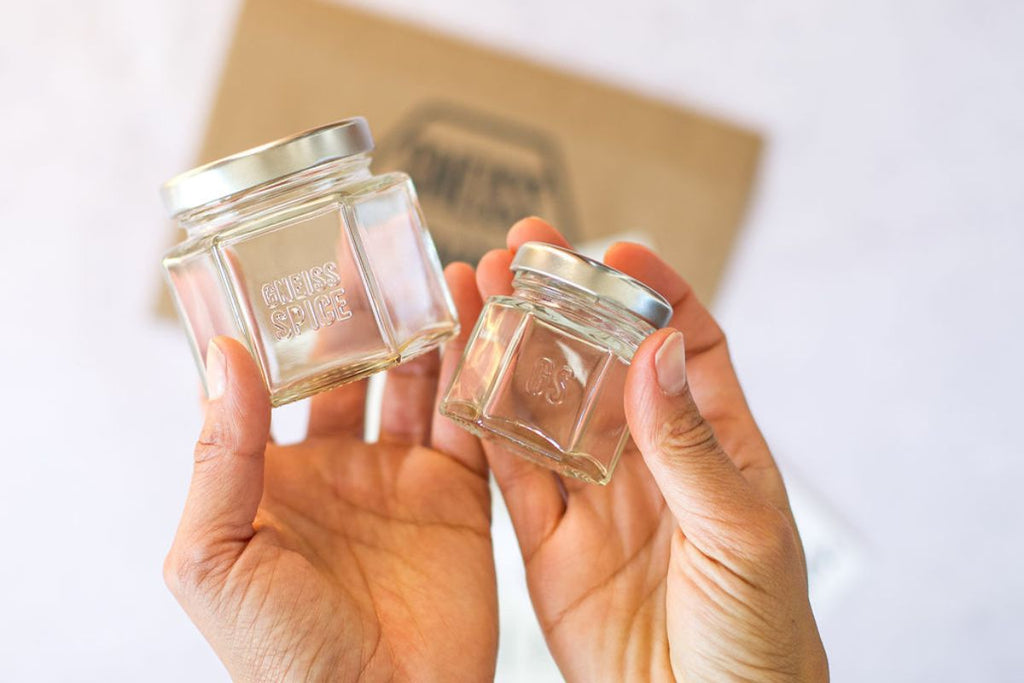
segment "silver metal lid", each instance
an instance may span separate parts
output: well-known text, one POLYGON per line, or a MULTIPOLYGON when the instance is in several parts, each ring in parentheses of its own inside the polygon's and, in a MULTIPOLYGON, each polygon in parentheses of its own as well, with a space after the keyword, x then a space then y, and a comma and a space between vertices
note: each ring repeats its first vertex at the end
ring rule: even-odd
POLYGON ((547 276, 590 294, 611 300, 658 328, 664 327, 672 317, 673 309, 665 298, 641 282, 604 264, 572 251, 540 242, 528 242, 517 250, 511 265, 512 270, 538 273, 547 276))
POLYGON ((175 176, 162 186, 161 192, 164 203, 172 216, 325 162, 371 151, 374 145, 368 125, 363 117, 354 117, 315 128, 220 159, 175 176))

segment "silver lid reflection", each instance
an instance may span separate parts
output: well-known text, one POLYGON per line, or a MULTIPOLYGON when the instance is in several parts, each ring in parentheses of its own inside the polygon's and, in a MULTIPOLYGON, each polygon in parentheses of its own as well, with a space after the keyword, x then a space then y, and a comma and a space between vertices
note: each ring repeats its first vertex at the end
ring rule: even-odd
POLYGON ((664 327, 671 318, 673 311, 668 301, 655 291, 634 278, 594 260, 569 250, 538 242, 528 242, 518 249, 511 265, 512 271, 524 271, 542 274, 601 298, 609 299, 647 321, 656 328, 664 327))
POLYGON ((163 201, 172 216, 197 208, 211 202, 326 162, 371 151, 374 145, 368 125, 362 117, 354 117, 309 130, 256 147, 209 163, 176 176, 162 186, 163 201))

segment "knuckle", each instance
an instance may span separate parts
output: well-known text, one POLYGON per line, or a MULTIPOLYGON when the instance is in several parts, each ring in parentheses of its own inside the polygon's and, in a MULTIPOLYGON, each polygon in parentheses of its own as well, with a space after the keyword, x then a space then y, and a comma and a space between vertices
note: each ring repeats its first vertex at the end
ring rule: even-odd
POLYGON ((202 462, 214 457, 223 450, 223 441, 217 428, 213 427, 204 427, 203 431, 196 443, 194 450, 194 458, 195 462, 202 462))
POLYGON ((710 347, 720 346, 726 348, 728 347, 728 338, 726 333, 722 326, 718 322, 717 318, 708 311, 708 326, 710 343, 707 345, 710 347))
POLYGON ((178 597, 202 590, 213 576, 218 572, 220 563, 216 556, 199 547, 192 547, 184 549, 175 547, 169 552, 165 559, 163 567, 163 576, 165 583, 173 594, 178 597))
POLYGON ((718 443, 712 427, 697 413, 696 409, 691 407, 682 413, 666 421, 661 428, 658 441, 660 446, 665 452, 675 454, 699 454, 712 452, 718 450, 718 443))
POLYGON ((792 523, 785 514, 770 505, 766 505, 766 509, 758 515, 751 526, 754 536, 752 540, 752 559, 759 565, 772 570, 789 565, 799 554, 799 543, 796 531, 792 523))
POLYGON ((218 454, 221 449, 219 444, 202 439, 200 439, 196 444, 194 451, 194 462, 199 463, 209 460, 218 454))
POLYGON ((235 425, 222 423, 218 421, 204 426, 194 448, 194 463, 201 463, 223 455, 236 456, 243 459, 249 459, 261 457, 264 453, 268 437, 246 432, 244 424, 235 425))
POLYGON ((164 583, 174 595, 179 595, 181 586, 178 580, 177 567, 177 559, 172 549, 166 556, 163 563, 162 572, 164 583))

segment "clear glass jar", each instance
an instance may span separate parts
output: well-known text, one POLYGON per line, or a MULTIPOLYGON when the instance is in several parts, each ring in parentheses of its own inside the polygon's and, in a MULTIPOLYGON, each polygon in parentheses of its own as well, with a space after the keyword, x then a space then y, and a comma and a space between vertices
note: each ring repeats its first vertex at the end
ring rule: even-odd
POLYGON ((365 119, 354 118, 314 129, 231 156, 182 174, 163 185, 163 197, 172 215, 187 230, 187 238, 162 259, 170 287, 203 379, 208 341, 221 334, 245 343, 258 363, 275 407, 377 372, 436 347, 459 330, 455 310, 409 177, 399 172, 375 176, 369 170, 372 139, 365 119))
POLYGON ((522 456, 564 474, 601 485, 609 482, 619 457, 630 439, 624 413, 623 394, 626 372, 640 342, 671 319, 672 309, 664 298, 635 279, 574 252, 545 244, 530 242, 519 248, 513 261, 513 295, 489 297, 440 406, 441 413, 484 438, 500 438, 522 456))

